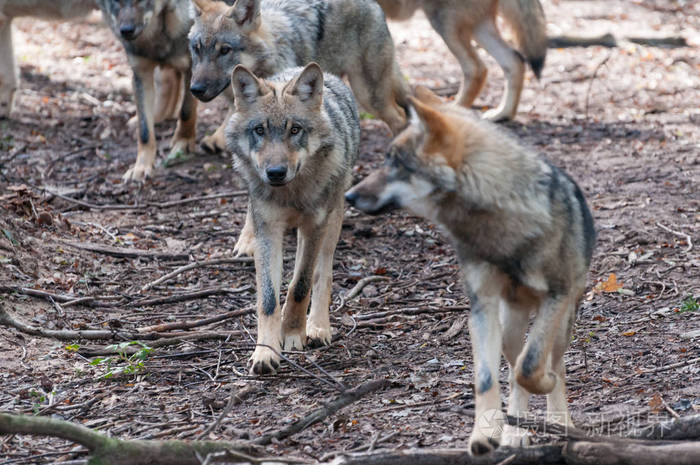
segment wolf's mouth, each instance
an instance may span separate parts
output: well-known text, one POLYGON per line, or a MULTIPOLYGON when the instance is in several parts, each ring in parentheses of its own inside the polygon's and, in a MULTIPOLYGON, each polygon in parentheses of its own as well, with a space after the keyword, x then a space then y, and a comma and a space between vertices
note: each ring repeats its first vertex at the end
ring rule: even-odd
POLYGON ((215 98, 223 92, 230 84, 230 80, 228 80, 213 91, 209 88, 202 86, 193 85, 190 89, 191 93, 199 100, 205 103, 209 102, 215 98))
POLYGON ((285 181, 268 181, 268 184, 271 186, 276 187, 280 187, 285 185, 288 184, 289 181, 285 181))

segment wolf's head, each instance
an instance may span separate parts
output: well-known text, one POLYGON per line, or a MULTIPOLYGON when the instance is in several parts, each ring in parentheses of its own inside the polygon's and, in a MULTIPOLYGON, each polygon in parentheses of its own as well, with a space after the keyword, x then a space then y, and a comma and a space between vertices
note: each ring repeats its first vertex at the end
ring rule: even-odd
POLYGON ((407 208, 419 215, 430 218, 435 209, 433 204, 439 196, 453 191, 455 187, 456 171, 461 168, 463 153, 463 134, 460 118, 451 113, 462 111, 449 109, 438 96, 419 86, 416 90, 416 97, 410 97, 411 106, 409 111, 410 117, 409 125, 394 138, 388 150, 384 165, 352 188, 345 195, 346 200, 356 208, 370 214, 378 214, 398 208, 407 208))
POLYGON ((261 80, 241 64, 235 67, 230 81, 234 92, 236 112, 229 121, 227 128, 227 138, 231 151, 239 158, 239 162, 254 171, 259 179, 272 186, 282 186, 291 182, 304 167, 305 162, 320 148, 321 141, 319 136, 326 124, 322 113, 324 79, 319 64, 311 63, 300 72, 293 75, 290 80, 283 82, 261 80))
POLYGON ((99 0, 100 5, 105 15, 107 21, 111 26, 115 33, 125 40, 134 40, 147 28, 153 18, 157 16, 162 10, 164 6, 164 0, 99 0))
POLYGON ((205 0, 193 0, 195 21, 189 35, 192 64, 192 73, 191 92, 199 99, 206 102, 212 100, 229 86, 231 73, 236 65, 241 64, 259 74, 258 64, 262 59, 259 52, 265 48, 260 32, 261 19, 260 14, 260 0, 237 0, 230 6, 223 1, 205 0))

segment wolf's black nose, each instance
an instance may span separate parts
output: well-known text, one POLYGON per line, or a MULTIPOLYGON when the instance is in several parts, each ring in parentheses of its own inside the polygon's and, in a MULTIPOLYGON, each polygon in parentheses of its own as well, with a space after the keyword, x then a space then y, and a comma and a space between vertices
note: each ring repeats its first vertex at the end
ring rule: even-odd
POLYGON ((124 25, 120 26, 120 34, 126 39, 130 39, 134 37, 136 27, 132 24, 126 24, 128 25, 124 25))
POLYGON ((357 192, 349 191, 345 193, 345 199, 350 205, 354 206, 358 196, 357 192))
POLYGON ((190 90, 193 95, 198 98, 204 95, 207 89, 205 84, 201 82, 195 82, 197 83, 192 83, 190 90))
POLYGON ((266 174, 271 183, 280 183, 284 181, 286 176, 287 171, 287 167, 283 165, 274 165, 266 168, 266 174))

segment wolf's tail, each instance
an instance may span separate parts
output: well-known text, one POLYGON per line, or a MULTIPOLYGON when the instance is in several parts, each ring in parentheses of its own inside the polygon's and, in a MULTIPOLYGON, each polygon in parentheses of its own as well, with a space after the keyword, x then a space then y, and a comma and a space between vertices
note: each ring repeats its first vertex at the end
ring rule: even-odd
POLYGON ((513 29, 518 47, 529 63, 535 75, 539 78, 544 65, 547 49, 546 22, 542 6, 538 0, 499 0, 499 13, 513 29))

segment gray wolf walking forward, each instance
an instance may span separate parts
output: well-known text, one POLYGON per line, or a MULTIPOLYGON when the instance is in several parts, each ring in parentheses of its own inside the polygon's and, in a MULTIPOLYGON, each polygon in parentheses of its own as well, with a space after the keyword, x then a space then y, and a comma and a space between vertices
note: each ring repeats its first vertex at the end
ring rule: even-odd
POLYGON ((251 372, 259 374, 274 372, 278 366, 280 349, 302 349, 308 340, 315 344, 329 344, 331 339, 329 308, 331 299, 333 256, 340 232, 344 211, 344 191, 350 186, 352 167, 358 155, 359 131, 358 112, 352 94, 339 78, 323 73, 317 64, 311 63, 305 68, 291 69, 264 81, 240 64, 234 69, 231 80, 235 99, 235 111, 227 124, 226 135, 229 150, 233 153, 236 167, 246 182, 249 195, 249 209, 245 224, 253 226, 257 290, 258 345, 253 354, 251 372), (294 273, 281 313, 279 299, 283 259, 282 243, 284 230, 297 227, 297 246, 294 273))
MULTIPOLYGON (((261 77, 266 77, 290 67, 303 66, 312 61, 318 62, 325 72, 347 77, 359 104, 386 122, 395 133, 405 125, 405 108, 408 90, 394 57, 394 46, 381 8, 372 0, 238 0, 231 6, 222 1, 204 0, 192 0, 196 10, 194 25, 189 35, 193 64, 192 93, 202 101, 209 101, 229 88, 231 72, 237 64, 242 64, 261 77)), ((224 124, 212 136, 203 139, 202 144, 206 150, 217 151, 224 147, 224 124)))
POLYGON ((96 8, 95 0, 68 0, 64 1, 46 0, 0 0, 0 118, 9 118, 14 105, 15 95, 18 88, 19 77, 17 68, 15 63, 11 29, 11 25, 13 17, 30 16, 46 19, 66 19, 84 15, 96 8))
POLYGON ((466 107, 470 107, 482 88, 488 71, 471 44, 472 38, 496 59, 503 71, 506 79, 504 95, 498 107, 485 112, 484 118, 495 121, 513 119, 516 113, 523 85, 525 68, 523 54, 538 79, 543 68, 547 48, 546 23, 540 0, 377 0, 390 19, 408 19, 418 7, 422 7, 434 29, 439 33, 460 64, 463 74, 463 80, 456 101, 466 107), (502 39, 495 22, 497 12, 512 27, 520 52, 514 50, 502 39))
POLYGON ((529 394, 547 394, 547 409, 550 420, 571 425, 567 404, 563 355, 570 340, 577 306, 584 290, 595 239, 593 220, 580 189, 564 172, 527 150, 490 123, 474 119, 461 107, 445 104, 427 89, 418 88, 412 102, 409 126, 393 140, 385 165, 347 192, 346 199, 357 208, 369 213, 377 213, 399 207, 404 207, 440 225, 447 233, 455 247, 471 305, 470 332, 473 351, 476 399, 475 425, 470 440, 470 448, 473 454, 484 454, 501 444, 515 446, 525 442, 525 432, 506 425, 501 437, 502 419, 498 379, 501 350, 509 364, 510 392, 507 413, 516 416, 528 410, 529 394), (523 339, 532 313, 536 315, 526 343, 523 339))
POLYGON ((151 174, 155 160, 157 149, 154 131, 154 123, 157 118, 155 92, 154 73, 157 67, 176 74, 181 88, 176 90, 178 97, 182 94, 178 123, 170 145, 170 157, 194 152, 195 145, 196 115, 197 102, 188 91, 191 79, 191 60, 187 44, 187 34, 192 24, 190 4, 189 0, 97 0, 106 22, 123 45, 133 73, 133 91, 137 108, 138 130, 138 143, 136 163, 123 176, 125 181, 143 179, 151 174))

